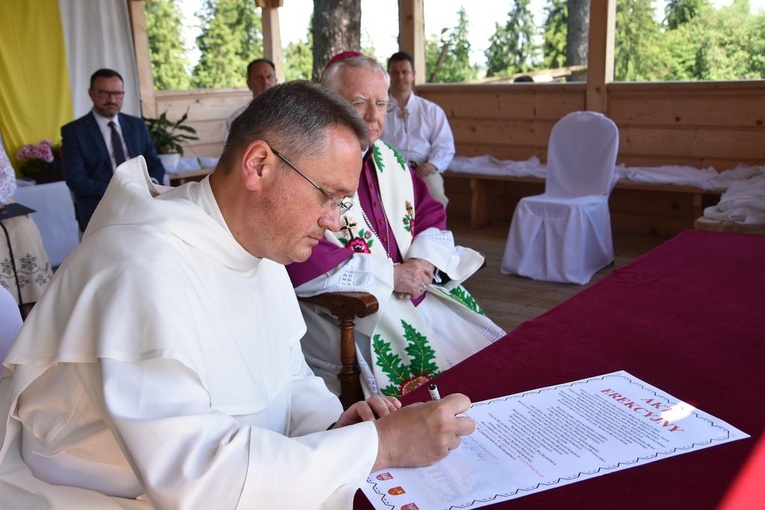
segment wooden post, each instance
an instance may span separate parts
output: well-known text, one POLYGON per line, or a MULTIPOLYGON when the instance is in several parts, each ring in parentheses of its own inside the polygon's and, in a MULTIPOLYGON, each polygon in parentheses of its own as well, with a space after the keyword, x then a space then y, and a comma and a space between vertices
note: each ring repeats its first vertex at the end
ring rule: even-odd
POLYGON ((415 85, 425 83, 427 79, 426 70, 425 35, 424 22, 424 9, 423 0, 400 0, 400 38, 400 50, 409 52, 413 55, 415 64, 415 85))
POLYGON ((590 21, 589 34, 587 83, 585 105, 586 110, 606 113, 608 101, 606 88, 607 84, 613 81, 615 30, 616 0, 592 0, 590 10, 590 21))
POLYGON ((141 109, 141 114, 146 117, 157 117, 157 110, 149 44, 146 24, 144 0, 127 0, 131 23, 139 87, 139 93, 141 109))
POLYGON ((283 50, 281 42, 278 8, 283 6, 283 0, 255 0, 257 6, 262 9, 262 25, 264 54, 264 58, 271 60, 274 63, 276 76, 279 83, 283 83, 285 78, 284 71, 284 63, 283 50))

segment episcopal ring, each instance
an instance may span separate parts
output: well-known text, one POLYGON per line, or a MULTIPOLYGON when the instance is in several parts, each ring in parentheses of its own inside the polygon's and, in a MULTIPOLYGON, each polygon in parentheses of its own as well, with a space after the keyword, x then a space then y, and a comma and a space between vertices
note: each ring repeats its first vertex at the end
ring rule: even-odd
POLYGON ((426 284, 422 283, 420 283, 419 288, 420 292, 425 292, 427 287, 426 288, 426 284))

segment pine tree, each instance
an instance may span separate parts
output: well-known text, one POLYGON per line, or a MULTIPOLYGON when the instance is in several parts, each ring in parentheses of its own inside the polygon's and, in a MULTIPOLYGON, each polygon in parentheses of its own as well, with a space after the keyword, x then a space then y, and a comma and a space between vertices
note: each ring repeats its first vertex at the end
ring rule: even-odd
POLYGON ((665 7, 665 25, 671 30, 676 29, 682 25, 690 22, 700 11, 705 6, 710 6, 710 0, 667 0, 665 7))
POLYGON ((432 37, 426 41, 426 69, 429 77, 428 81, 441 82, 460 82, 474 79, 477 75, 477 67, 470 64, 470 43, 468 39, 468 21, 465 9, 462 6, 458 12, 458 25, 452 29, 442 29, 440 39, 432 37))
POLYGON ((762 62, 762 53, 757 53, 763 46, 763 33, 757 31, 757 17, 750 15, 750 5, 748 0, 734 0, 730 6, 706 11, 709 16, 700 17, 696 35, 701 46, 697 54, 698 79, 707 80, 738 80, 763 78, 762 67, 757 68, 757 62, 762 62))
POLYGON ((513 74, 527 71, 534 66, 538 50, 534 42, 537 29, 534 23, 534 19, 529 7, 530 0, 514 0, 513 6, 509 12, 505 26, 495 23, 495 33, 489 38, 489 46, 484 53, 487 59, 487 77, 504 74, 513 74))
POLYGON ((622 0, 617 2, 616 23, 616 37, 614 71, 614 78, 618 81, 650 81, 658 79, 661 73, 662 65, 659 48, 659 27, 654 18, 653 0, 622 0))
POLYGON ((300 80, 310 80, 312 76, 313 58, 311 26, 309 26, 305 40, 302 39, 296 43, 293 42, 289 43, 285 50, 285 81, 300 80))
POLYGON ((749 40, 747 46, 750 56, 749 64, 752 75, 757 79, 765 79, 765 11, 761 11, 758 15, 752 17, 751 24, 751 30, 749 40))
POLYGON ((543 62, 542 67, 548 69, 556 69, 566 66, 566 51, 568 8, 568 4, 567 0, 549 0, 545 8, 545 17, 543 39, 543 62))
POLYGON ((180 8, 175 0, 154 0, 145 4, 146 20, 154 85, 157 90, 165 90, 188 89, 190 80, 187 68, 189 64, 182 38, 181 29, 182 25, 180 8))
POLYGON ((201 21, 202 33, 196 40, 201 54, 199 61, 193 72, 192 85, 199 88, 222 87, 242 87, 246 85, 246 66, 253 59, 263 55, 260 12, 255 10, 253 0, 205 0, 201 11, 197 14, 201 21))

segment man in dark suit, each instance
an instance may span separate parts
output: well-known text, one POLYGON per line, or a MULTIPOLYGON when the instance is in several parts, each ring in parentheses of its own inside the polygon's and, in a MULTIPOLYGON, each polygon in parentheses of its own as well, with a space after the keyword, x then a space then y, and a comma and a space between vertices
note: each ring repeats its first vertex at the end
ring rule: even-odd
POLYGON ((74 195, 76 214, 80 229, 84 232, 90 219, 105 191, 115 168, 127 159, 144 155, 151 178, 161 185, 165 171, 143 120, 120 112, 124 96, 124 84, 120 73, 110 69, 100 69, 91 76, 89 94, 93 104, 91 112, 61 128, 63 156, 63 168, 67 184, 74 195))

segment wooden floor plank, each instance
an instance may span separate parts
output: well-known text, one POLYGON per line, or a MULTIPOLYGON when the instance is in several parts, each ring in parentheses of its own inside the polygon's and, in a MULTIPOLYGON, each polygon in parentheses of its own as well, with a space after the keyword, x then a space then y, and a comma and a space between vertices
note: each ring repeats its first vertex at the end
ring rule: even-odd
POLYGON ((457 244, 470 247, 482 253, 486 258, 488 264, 467 281, 465 286, 473 295, 489 317, 508 332, 526 320, 539 316, 574 295, 603 278, 615 268, 624 265, 663 242, 663 238, 614 233, 615 263, 599 271, 587 285, 567 284, 537 281, 513 275, 502 275, 499 270, 509 229, 509 222, 496 222, 477 229, 471 229, 467 218, 454 218, 449 220, 449 228, 453 231, 457 244))

